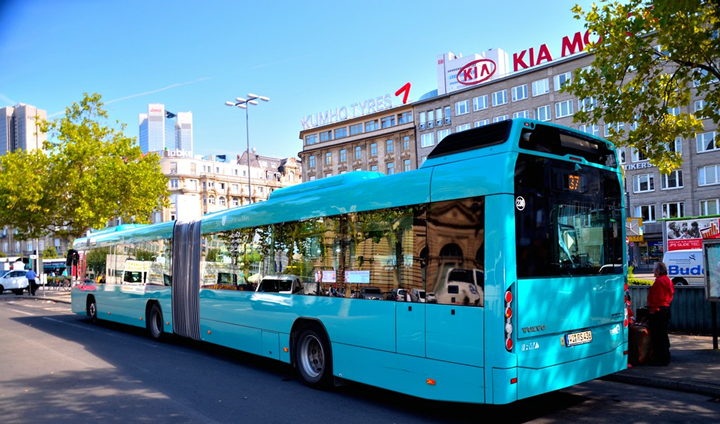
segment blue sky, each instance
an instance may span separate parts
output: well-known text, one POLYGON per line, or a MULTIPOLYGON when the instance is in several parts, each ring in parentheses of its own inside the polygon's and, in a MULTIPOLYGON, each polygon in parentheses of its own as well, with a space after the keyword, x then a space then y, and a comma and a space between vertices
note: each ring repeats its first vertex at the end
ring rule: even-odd
MULTIPOLYGON (((126 135, 138 136, 138 113, 147 112, 147 103, 164 103, 169 111, 194 113, 194 154, 227 154, 231 159, 246 147, 245 116, 242 110, 225 106, 224 102, 253 93, 270 97, 270 101, 250 109, 250 143, 260 154, 283 157, 294 156, 303 149, 299 134, 303 117, 388 94, 411 82, 410 101, 437 88, 436 56, 449 51, 466 56, 497 47, 511 54, 547 43, 552 54, 559 56, 560 39, 584 29, 583 22, 574 19, 570 8, 577 2, 560 0, 468 1, 297 1, 199 1, 7 0, 0 2, 0 107, 24 103, 47 110, 52 119, 61 117, 66 107, 82 98, 84 91, 101 93, 111 119, 127 124, 126 135)), ((578 1, 585 9, 593 2, 578 1)))

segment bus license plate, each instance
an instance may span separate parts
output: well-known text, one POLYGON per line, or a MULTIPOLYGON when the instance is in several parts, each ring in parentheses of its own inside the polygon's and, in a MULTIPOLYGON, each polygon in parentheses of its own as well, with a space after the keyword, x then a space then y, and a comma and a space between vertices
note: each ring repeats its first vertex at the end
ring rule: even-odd
POLYGON ((576 333, 572 333, 565 335, 565 344, 569 347, 588 343, 592 342, 592 332, 589 330, 585 331, 576 333))

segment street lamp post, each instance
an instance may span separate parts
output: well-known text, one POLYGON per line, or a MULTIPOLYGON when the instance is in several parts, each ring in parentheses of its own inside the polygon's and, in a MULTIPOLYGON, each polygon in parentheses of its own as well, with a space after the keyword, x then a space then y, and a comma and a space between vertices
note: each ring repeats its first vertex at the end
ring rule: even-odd
POLYGON ((246 115, 246 127, 247 149, 248 185, 248 191, 249 203, 253 203, 252 199, 251 178, 250 173, 251 169, 250 154, 249 127, 249 122, 248 105, 258 105, 258 99, 267 102, 271 99, 267 97, 249 93, 247 99, 238 97, 234 102, 230 101, 224 102, 228 106, 234 107, 233 106, 245 109, 246 115))

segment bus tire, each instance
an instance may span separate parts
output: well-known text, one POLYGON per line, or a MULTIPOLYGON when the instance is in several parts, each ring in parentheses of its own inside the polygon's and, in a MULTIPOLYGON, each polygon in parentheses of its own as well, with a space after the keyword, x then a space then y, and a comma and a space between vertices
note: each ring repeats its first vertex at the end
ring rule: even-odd
POLYGON ((97 321, 97 305, 94 296, 88 296, 86 303, 86 313, 89 319, 92 323, 96 323, 97 321))
POLYGON ((324 331, 316 325, 303 327, 299 330, 294 349, 294 361, 301 378, 306 385, 315 388, 327 388, 331 386, 333 374, 332 371, 332 355, 328 339, 324 331))
POLYGON ((146 326, 149 334, 152 339, 159 340, 164 337, 164 332, 163 317, 161 308, 158 303, 153 302, 150 306, 147 311, 146 318, 146 326))

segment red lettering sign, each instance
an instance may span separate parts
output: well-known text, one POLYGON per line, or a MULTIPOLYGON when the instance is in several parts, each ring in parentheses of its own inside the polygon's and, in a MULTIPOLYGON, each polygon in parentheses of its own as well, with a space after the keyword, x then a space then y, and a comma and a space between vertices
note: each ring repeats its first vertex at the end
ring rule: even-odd
POLYGON ((496 70, 496 66, 495 62, 489 59, 478 59, 480 60, 472 61, 459 70, 457 76, 457 80, 460 84, 467 85, 474 85, 486 81, 492 77, 496 70))

